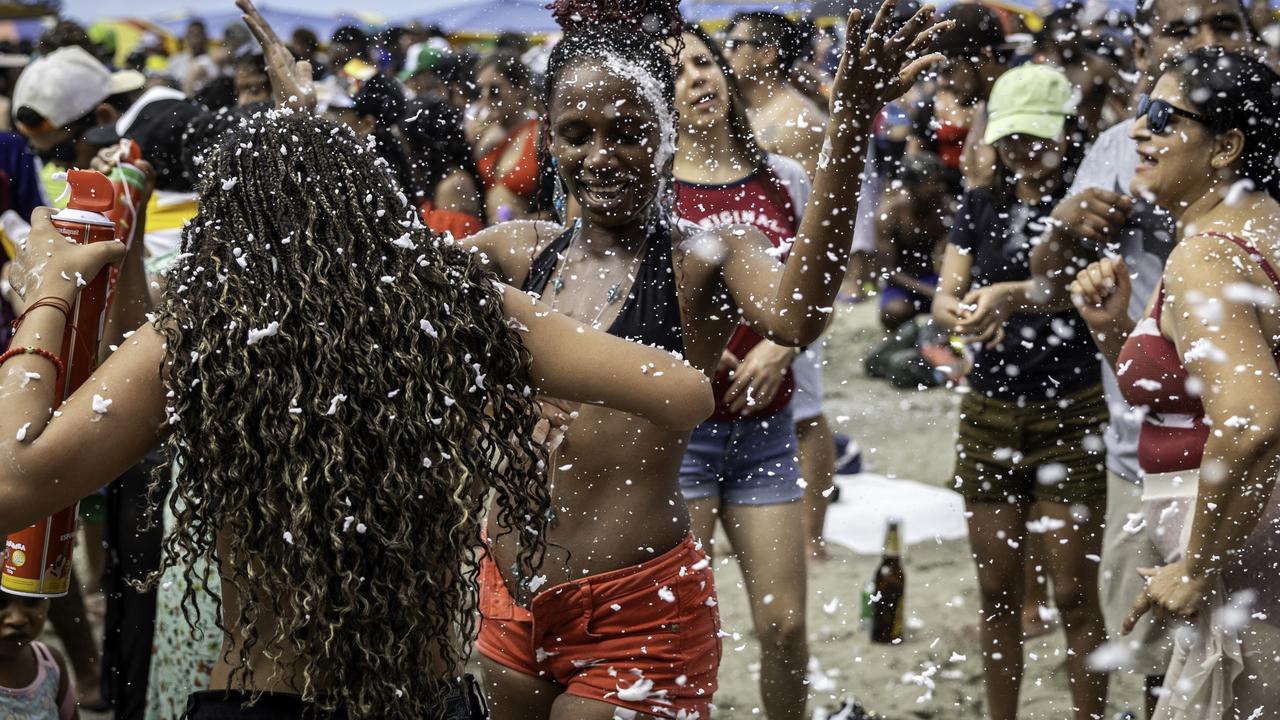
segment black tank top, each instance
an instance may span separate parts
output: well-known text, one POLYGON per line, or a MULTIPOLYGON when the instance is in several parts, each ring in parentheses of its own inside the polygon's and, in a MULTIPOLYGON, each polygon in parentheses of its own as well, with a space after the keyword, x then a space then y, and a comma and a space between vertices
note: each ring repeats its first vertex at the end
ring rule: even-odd
MULTIPOLYGON (((675 278, 671 263, 671 241, 669 228, 661 224, 647 235, 642 260, 621 311, 607 330, 609 334, 643 344, 659 347, 683 356, 682 322, 675 278)), ((561 258, 572 241, 574 229, 570 228, 551 243, 535 258, 521 289, 527 292, 542 295, 550 282, 561 258)))

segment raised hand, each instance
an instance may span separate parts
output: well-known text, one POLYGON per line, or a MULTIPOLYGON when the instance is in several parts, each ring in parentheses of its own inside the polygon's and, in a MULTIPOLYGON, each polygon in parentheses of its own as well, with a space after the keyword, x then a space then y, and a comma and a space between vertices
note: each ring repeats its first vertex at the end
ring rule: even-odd
POLYGON ((1067 236, 1102 242, 1110 241, 1131 215, 1133 210, 1133 198, 1098 188, 1090 188, 1059 201, 1051 216, 1059 232, 1067 236))
POLYGON ((252 0, 236 0, 236 5, 245 14, 242 18, 262 48, 277 107, 309 112, 317 106, 311 65, 308 61, 295 59, 292 53, 259 12, 252 0))
POLYGON ((848 17, 845 48, 832 87, 830 111, 833 124, 843 128, 866 128, 884 105, 901 96, 912 86, 919 75, 931 66, 943 60, 941 53, 920 54, 928 49, 935 38, 954 24, 950 21, 930 24, 936 8, 926 4, 896 32, 890 32, 890 19, 898 0, 884 0, 861 46, 855 45, 859 36, 860 10, 853 10, 848 17))
POLYGON ((9 292, 19 313, 29 303, 39 298, 52 295, 70 301, 74 299, 83 285, 96 277, 103 267, 120 261, 125 254, 125 244, 112 240, 101 241, 82 245, 67 239, 54 228, 50 219, 54 212, 52 208, 40 207, 33 210, 31 231, 27 238, 17 243, 17 251, 6 278, 10 285, 9 292))
POLYGON ((1128 318, 1128 306, 1132 290, 1127 266, 1122 258, 1105 258, 1090 265, 1078 273, 1069 287, 1072 299, 1079 313, 1089 326, 1096 330, 1107 331, 1128 318))

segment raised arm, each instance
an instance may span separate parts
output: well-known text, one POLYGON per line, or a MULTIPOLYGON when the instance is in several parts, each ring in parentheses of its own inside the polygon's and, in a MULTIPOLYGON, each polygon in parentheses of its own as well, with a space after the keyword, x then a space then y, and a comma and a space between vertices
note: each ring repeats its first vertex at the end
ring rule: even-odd
MULTIPOLYGON (((1073 185, 1072 192, 1055 206, 1049 222, 1049 228, 1032 250, 1030 266, 1032 280, 1037 286, 1035 297, 1039 302, 1022 309, 1026 312, 1052 312, 1068 307, 1070 299, 1068 288, 1074 278, 1075 270, 1098 257, 1098 253, 1087 248, 1096 248, 1112 240, 1133 211, 1133 203, 1130 197, 1095 187, 1077 189, 1073 185)), ((1089 166, 1101 163, 1101 155, 1088 157, 1080 169, 1080 175, 1098 173, 1089 166)))
POLYGON ((890 16, 897 0, 885 0, 862 46, 856 46, 860 11, 852 11, 847 22, 850 45, 846 47, 833 86, 830 116, 811 196, 790 255, 779 278, 761 271, 758 242, 727 243, 723 269, 725 284, 751 327, 781 345, 805 345, 817 339, 830 321, 832 305, 846 272, 868 136, 873 118, 886 103, 902 95, 923 71, 943 57, 938 54, 918 56, 948 24, 929 25, 933 12, 932 5, 923 8, 896 32, 890 32, 890 16))
POLYGON ((504 294, 505 311, 526 329, 522 337, 533 358, 533 380, 540 394, 573 402, 600 405, 635 414, 663 427, 679 431, 691 429, 710 416, 714 408, 710 381, 704 374, 666 351, 627 341, 590 328, 533 300, 527 294, 508 287, 504 294))
MULTIPOLYGON (((19 354, 0 365, 0 447, 0 534, 13 532, 84 497, 136 464, 155 444, 164 415, 164 396, 159 372, 163 354, 160 338, 147 326, 130 337, 119 350, 54 413, 54 397, 57 366, 47 356, 37 353, 19 354)), ((50 209, 40 207, 33 215, 33 229, 16 262, 28 269, 44 266, 40 273, 21 273, 32 280, 19 289, 32 306, 11 342, 13 348, 31 348, 56 355, 62 344, 65 318, 60 310, 40 300, 72 304, 78 292, 75 282, 63 277, 94 277, 109 262, 118 261, 124 250, 121 244, 109 241, 82 246, 68 242, 49 224, 50 209)))
POLYGON ((244 14, 242 18, 262 48, 276 106, 304 112, 313 112, 316 107, 316 98, 312 68, 308 60, 296 60, 286 44, 259 12, 252 0, 236 0, 236 5, 244 14))
POLYGON ((1149 586, 1129 616, 1133 621, 1154 604, 1177 615, 1190 615, 1199 610, 1209 589, 1207 579, 1220 571, 1232 555, 1243 548, 1269 504, 1280 463, 1280 380, 1273 351, 1275 340, 1262 323, 1263 316, 1276 317, 1274 289, 1253 260, 1231 243, 1200 235, 1182 241, 1171 256, 1165 275, 1169 301, 1163 315, 1166 333, 1171 335, 1188 374, 1203 381, 1201 398, 1211 429, 1204 450, 1189 544, 1183 560, 1148 572, 1149 586))

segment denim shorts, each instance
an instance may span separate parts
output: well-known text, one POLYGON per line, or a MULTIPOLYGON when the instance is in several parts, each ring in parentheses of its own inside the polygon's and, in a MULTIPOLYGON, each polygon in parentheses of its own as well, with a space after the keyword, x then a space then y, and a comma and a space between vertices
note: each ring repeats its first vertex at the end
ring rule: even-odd
POLYGON ((791 408, 787 408, 765 419, 729 421, 706 421, 694 430, 680 470, 680 488, 687 501, 716 498, 724 503, 748 505, 766 505, 793 502, 802 499, 804 491, 800 483, 801 475, 796 456, 797 441, 791 408))
POLYGON ((795 386, 790 405, 793 420, 797 423, 814 419, 823 413, 823 400, 824 392, 823 375, 825 362, 823 354, 825 343, 825 338, 815 343, 801 353, 793 362, 791 368, 795 386))

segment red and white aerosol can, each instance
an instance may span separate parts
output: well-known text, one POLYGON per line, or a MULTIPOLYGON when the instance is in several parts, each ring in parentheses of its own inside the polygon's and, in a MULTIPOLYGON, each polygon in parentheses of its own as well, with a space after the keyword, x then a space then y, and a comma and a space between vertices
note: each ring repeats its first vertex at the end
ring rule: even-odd
MULTIPOLYGON (((67 594, 70 585, 72 556, 77 528, 78 502, 6 538, 0 589, 12 594, 35 597, 58 597, 67 594)), ((110 268, 105 268, 94 278, 71 278, 83 286, 68 321, 60 354, 67 370, 55 391, 55 407, 85 382, 97 366, 98 345, 102 333, 109 288, 110 268)), ((62 235, 79 243, 115 241, 116 226, 106 215, 117 202, 111 179, 99 172, 88 170, 69 170, 68 181, 71 195, 66 209, 52 216, 52 224, 62 235)))

